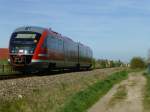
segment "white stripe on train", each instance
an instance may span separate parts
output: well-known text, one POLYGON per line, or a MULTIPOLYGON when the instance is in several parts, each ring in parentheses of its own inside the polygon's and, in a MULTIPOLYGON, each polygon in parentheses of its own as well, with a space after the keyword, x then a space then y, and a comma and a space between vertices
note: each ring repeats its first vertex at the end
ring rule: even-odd
POLYGON ((32 62, 50 62, 50 60, 42 60, 36 59, 32 59, 31 63, 32 62))
POLYGON ((48 54, 38 54, 38 56, 41 56, 48 57, 48 54))

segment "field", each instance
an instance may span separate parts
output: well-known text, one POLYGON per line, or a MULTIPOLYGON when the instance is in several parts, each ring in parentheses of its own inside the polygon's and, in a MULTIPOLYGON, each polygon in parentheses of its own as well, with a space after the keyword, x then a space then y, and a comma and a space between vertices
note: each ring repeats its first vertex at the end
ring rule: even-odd
POLYGON ((68 73, 59 75, 43 76, 38 76, 23 78, 18 79, 6 80, 0 81, 0 107, 0 111, 5 112, 14 112, 18 111, 27 112, 25 111, 32 112, 56 112, 61 110, 64 106, 65 102, 66 102, 70 99, 77 93, 81 91, 83 91, 90 86, 96 83, 97 81, 106 79, 109 76, 113 73, 119 71, 123 70, 119 68, 110 68, 108 69, 99 69, 91 71, 83 72, 68 73))
POLYGON ((4 80, 0 80, 0 112, 14 112, 18 111, 19 112, 86 112, 84 111, 91 112, 99 112, 100 109, 103 112, 149 112, 149 107, 150 103, 149 96, 150 90, 149 85, 150 79, 149 74, 145 73, 144 74, 144 70, 138 69, 135 70, 123 68, 107 68, 103 69, 97 69, 90 71, 85 71, 52 75, 46 74, 43 76, 31 76, 14 79, 4 80))

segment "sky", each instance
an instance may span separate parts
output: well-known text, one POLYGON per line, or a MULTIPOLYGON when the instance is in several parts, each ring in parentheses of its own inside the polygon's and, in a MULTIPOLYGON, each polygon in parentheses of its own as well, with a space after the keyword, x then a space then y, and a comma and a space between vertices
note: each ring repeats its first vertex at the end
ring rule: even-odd
POLYGON ((24 26, 39 26, 48 28, 52 28, 53 30, 58 32, 65 36, 71 37, 74 41, 77 41, 89 46, 92 48, 95 59, 106 59, 121 60, 126 62, 130 61, 132 57, 136 56, 147 57, 148 51, 150 48, 150 6, 149 8, 150 0, 0 0, 0 47, 8 47, 9 39, 11 34, 17 27, 24 26))

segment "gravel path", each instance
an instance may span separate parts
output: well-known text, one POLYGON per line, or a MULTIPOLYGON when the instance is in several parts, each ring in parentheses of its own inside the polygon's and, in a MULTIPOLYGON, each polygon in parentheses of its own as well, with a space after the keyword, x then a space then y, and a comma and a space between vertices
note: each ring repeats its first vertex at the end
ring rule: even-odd
MULTIPOLYGON (((92 84, 98 80, 101 79, 105 78, 107 75, 112 73, 113 72, 120 71, 120 68, 111 68, 107 69, 99 69, 91 71, 81 72, 68 73, 56 75, 38 76, 22 78, 18 79, 2 80, 0 80, 0 99, 5 100, 11 100, 20 97, 28 95, 31 95, 32 91, 39 89, 37 90, 39 90, 43 88, 48 88, 53 91, 56 88, 63 84, 67 84, 71 86, 72 85, 77 85, 79 81, 83 81, 81 79, 89 81, 91 83, 88 83, 89 85, 92 84)), ((83 86, 81 89, 84 88, 83 86)))
POLYGON ((87 111, 90 112, 142 112, 143 110, 142 101, 143 97, 142 92, 144 87, 146 83, 146 80, 144 76, 143 77, 141 72, 139 73, 133 73, 129 74, 129 78, 127 80, 123 81, 119 84, 116 84, 106 95, 91 108, 87 111), (113 95, 117 92, 117 88, 123 86, 121 87, 125 86, 126 87, 127 95, 128 96, 124 99, 120 100, 114 105, 113 106, 109 105, 110 101, 113 97, 113 95))

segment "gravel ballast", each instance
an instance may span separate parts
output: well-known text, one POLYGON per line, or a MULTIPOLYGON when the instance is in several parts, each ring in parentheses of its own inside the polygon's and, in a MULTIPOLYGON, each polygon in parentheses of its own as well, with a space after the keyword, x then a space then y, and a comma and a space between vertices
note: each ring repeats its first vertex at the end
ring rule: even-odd
POLYGON ((98 69, 90 71, 67 73, 56 75, 55 75, 37 76, 21 78, 5 80, 0 80, 0 99, 7 100, 11 100, 21 98, 25 96, 29 96, 32 95, 32 92, 38 90, 40 90, 44 88, 48 88, 52 92, 56 90, 61 87, 63 89, 65 89, 61 86, 66 85, 67 85, 66 87, 70 88, 75 85, 76 85, 78 89, 83 89, 90 85, 94 83, 98 80, 103 79, 114 72, 116 72, 121 70, 124 68, 109 68, 107 69, 98 69), (85 84, 81 87, 82 82, 83 83, 88 83, 86 84, 85 84))

